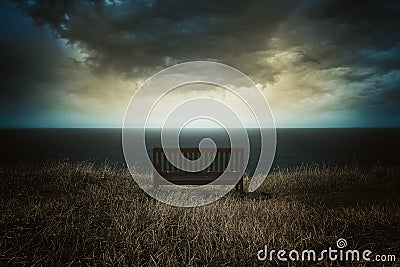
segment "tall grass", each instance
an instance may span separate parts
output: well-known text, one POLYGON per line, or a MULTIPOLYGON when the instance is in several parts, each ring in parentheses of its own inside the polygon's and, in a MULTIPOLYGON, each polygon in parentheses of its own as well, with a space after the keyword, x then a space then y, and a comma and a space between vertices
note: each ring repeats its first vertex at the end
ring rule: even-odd
MULTIPOLYGON (((400 206, 399 202, 400 176, 400 167, 378 167, 362 168, 356 165, 344 167, 304 166, 292 171, 278 171, 268 176, 262 187, 255 192, 242 195, 232 192, 220 200, 205 206, 193 208, 180 208, 169 206, 154 200, 141 191, 127 171, 109 166, 97 167, 89 162, 73 163, 65 161, 54 163, 7 165, 0 166, 0 261, 2 265, 15 264, 65 265, 72 264, 109 265, 193 266, 206 264, 212 266, 258 265, 256 253, 266 245, 272 249, 308 249, 323 250, 330 246, 334 247, 338 238, 347 238, 349 248, 368 249, 381 254, 394 254, 400 257, 400 206)), ((325 265, 334 263, 325 261, 314 264, 325 265)), ((279 263, 272 261, 263 264, 274 264, 279 263)))

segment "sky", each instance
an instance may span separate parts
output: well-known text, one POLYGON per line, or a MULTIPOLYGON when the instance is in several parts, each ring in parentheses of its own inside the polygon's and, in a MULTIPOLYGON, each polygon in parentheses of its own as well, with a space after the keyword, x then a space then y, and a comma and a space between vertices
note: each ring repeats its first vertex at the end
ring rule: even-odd
MULTIPOLYGON (((238 69, 250 77, 267 99, 273 113, 277 127, 400 127, 400 1, 350 1, 344 0, 326 1, 322 0, 304 1, 179 1, 173 0, 117 1, 0 1, 0 48, 1 54, 0 127, 121 127, 129 101, 139 86, 148 78, 159 71, 174 64, 196 60, 208 60, 223 63, 238 69)), ((193 95, 193 90, 181 90, 177 97, 184 99, 193 95)), ((224 97, 213 88, 206 92, 210 97, 224 97)))

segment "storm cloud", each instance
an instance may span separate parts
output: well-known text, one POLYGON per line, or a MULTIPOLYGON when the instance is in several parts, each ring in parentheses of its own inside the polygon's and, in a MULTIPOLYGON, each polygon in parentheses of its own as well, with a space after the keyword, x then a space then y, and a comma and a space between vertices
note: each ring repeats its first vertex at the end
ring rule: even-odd
MULTIPOLYGON (((2 91, 2 96, 9 96, 23 94, 35 87, 35 92, 57 90, 51 95, 70 95, 100 103, 106 98, 115 98, 116 106, 119 99, 126 99, 131 91, 119 91, 107 88, 85 81, 86 86, 69 87, 60 76, 90 74, 93 79, 108 79, 111 83, 116 80, 134 82, 139 81, 167 66, 191 60, 212 60, 228 64, 241 70, 251 77, 263 90, 284 126, 292 126, 297 117, 289 118, 291 113, 307 114, 326 113, 331 117, 341 114, 332 125, 381 125, 380 121, 390 121, 388 126, 399 125, 400 41, 400 3, 396 1, 278 1, 95 1, 20 1, 13 1, 15 8, 8 13, 10 18, 23 15, 33 24, 26 29, 17 29, 18 38, 13 38, 13 33, 2 35, 1 49, 5 56, 2 77, 7 85, 2 91), (68 49, 64 50, 53 43, 57 40, 63 40, 68 49), (28 39, 34 41, 27 51, 23 49, 28 39), (46 30, 41 36, 35 33, 46 30), (33 67, 40 62, 41 68, 33 67)), ((323 117, 305 125, 318 126, 327 117, 323 117)), ((45 99, 39 98, 38 106, 47 104, 45 99)), ((2 105, 9 110, 13 108, 2 105)))
POLYGON ((29 2, 19 4, 19 9, 30 15, 38 25, 50 25, 57 35, 86 50, 89 54, 85 59, 85 63, 98 71, 113 71, 130 74, 156 67, 164 67, 181 61, 211 59, 233 64, 244 55, 255 52, 265 50, 267 42, 282 21, 296 9, 295 1, 281 0, 279 4, 267 1, 172 1, 165 1, 61 1, 38 1, 33 4, 29 2))

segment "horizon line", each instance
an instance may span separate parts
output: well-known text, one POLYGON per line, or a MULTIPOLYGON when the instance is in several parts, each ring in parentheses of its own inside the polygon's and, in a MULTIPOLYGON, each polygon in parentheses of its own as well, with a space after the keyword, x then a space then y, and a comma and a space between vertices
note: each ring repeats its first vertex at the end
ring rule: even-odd
MULTIPOLYGON (((275 129, 400 129, 400 126, 353 126, 355 127, 337 126, 317 127, 311 126, 313 127, 275 127, 275 129)), ((22 130, 27 129, 25 130, 32 129, 121 129, 119 130, 125 129, 122 127, 1 127, 0 125, 0 130, 16 130, 20 129, 22 130)), ((240 129, 237 127, 230 128, 210 127, 187 127, 184 129, 194 129, 192 130, 199 129, 240 129)), ((145 129, 162 129, 162 127, 145 127, 145 129)), ((139 127, 124 128, 126 129, 144 129, 139 127)), ((248 127, 244 129, 260 129, 255 127, 248 127)), ((163 128, 166 129, 181 129, 177 127, 169 128, 163 128)), ((262 129, 274 129, 272 128, 260 128, 262 129)))

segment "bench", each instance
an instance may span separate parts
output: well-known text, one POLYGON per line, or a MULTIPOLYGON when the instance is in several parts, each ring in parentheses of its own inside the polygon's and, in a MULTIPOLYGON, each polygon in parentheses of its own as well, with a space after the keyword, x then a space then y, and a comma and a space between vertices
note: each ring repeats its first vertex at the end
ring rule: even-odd
MULTIPOLYGON (((197 160, 200 156, 200 152, 198 148, 169 148, 153 147, 153 164, 155 168, 153 175, 153 184, 155 188, 161 185, 165 185, 169 184, 168 182, 178 185, 203 185, 214 182, 223 172, 232 173, 232 177, 239 172, 243 172, 243 166, 244 148, 217 148, 217 150, 214 161, 205 169, 205 161, 196 163, 191 161, 187 164, 192 164, 192 166, 184 166, 185 169, 202 169, 201 171, 193 172, 184 171, 172 165, 168 160, 165 153, 168 153, 168 157, 176 160, 180 150, 188 160, 197 160), (230 157, 233 157, 229 170, 227 169, 230 157), (165 179, 156 179, 161 175, 165 179), (197 167, 193 165, 197 163, 197 167)), ((242 176, 235 186, 238 191, 243 192, 243 178, 242 176)), ((205 160, 210 160, 212 156, 212 150, 205 149, 205 160)), ((229 184, 229 177, 228 180, 222 181, 216 184, 224 185, 229 184)), ((235 183, 237 179, 232 179, 232 183, 235 183)))

